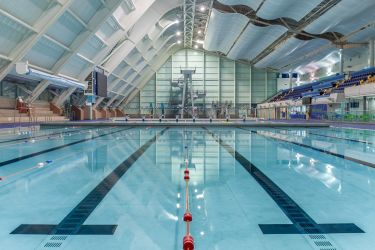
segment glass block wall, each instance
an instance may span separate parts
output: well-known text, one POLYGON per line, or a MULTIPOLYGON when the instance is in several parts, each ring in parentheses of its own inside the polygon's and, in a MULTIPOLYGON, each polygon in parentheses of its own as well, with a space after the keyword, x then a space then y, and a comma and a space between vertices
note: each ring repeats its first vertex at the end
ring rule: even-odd
POLYGON ((206 93, 203 97, 195 100, 195 105, 198 106, 203 115, 207 117, 213 102, 219 105, 229 104, 231 108, 230 114, 238 115, 238 109, 249 108, 261 102, 275 94, 277 89, 276 73, 262 69, 257 69, 247 64, 237 62, 209 53, 187 49, 183 49, 172 55, 143 88, 125 107, 125 112, 129 114, 156 115, 160 115, 160 110, 162 106, 167 110, 176 104, 173 101, 173 91, 171 85, 171 81, 176 81, 184 76, 180 72, 181 69, 196 69, 196 73, 193 76, 193 89, 199 93, 206 93))

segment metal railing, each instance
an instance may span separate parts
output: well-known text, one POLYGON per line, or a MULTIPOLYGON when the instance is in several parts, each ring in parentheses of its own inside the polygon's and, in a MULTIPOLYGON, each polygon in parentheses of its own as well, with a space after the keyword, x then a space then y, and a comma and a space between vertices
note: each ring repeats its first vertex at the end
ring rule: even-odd
POLYGON ((337 103, 333 105, 323 106, 311 105, 306 105, 299 107, 291 107, 271 108, 267 108, 257 109, 257 118, 268 120, 322 120, 342 122, 352 122, 375 123, 375 110, 369 109, 365 110, 357 108, 352 108, 348 107, 347 103, 337 103))
MULTIPOLYGON (((53 114, 37 114, 35 111, 35 107, 33 107, 29 103, 25 103, 22 107, 17 106, 17 100, 14 107, 15 108, 8 108, 0 109, 0 116, 2 119, 0 123, 6 129, 1 132, 19 134, 22 132, 31 132, 39 129, 39 122, 49 122, 53 121, 53 114)), ((16 99, 19 100, 19 97, 16 99)))
MULTIPOLYGON (((192 114, 194 114, 196 118, 211 118, 215 119, 236 118, 244 118, 242 117, 251 118, 255 118, 256 114, 256 108, 240 107, 218 108, 208 108, 196 107, 193 113, 191 107, 190 107, 184 109, 185 113, 185 118, 192 118, 192 114)), ((159 118, 163 116, 166 118, 175 118, 180 116, 180 109, 177 105, 176 107, 155 108, 145 107, 126 107, 124 110, 125 114, 128 114, 130 117, 135 118, 145 117, 148 118, 159 118)))
POLYGON ((339 121, 360 122, 367 122, 372 123, 370 122, 375 122, 375 111, 373 110, 357 110, 355 111, 334 112, 327 112, 327 114, 326 115, 322 115, 320 119, 323 119, 335 121, 339 121))

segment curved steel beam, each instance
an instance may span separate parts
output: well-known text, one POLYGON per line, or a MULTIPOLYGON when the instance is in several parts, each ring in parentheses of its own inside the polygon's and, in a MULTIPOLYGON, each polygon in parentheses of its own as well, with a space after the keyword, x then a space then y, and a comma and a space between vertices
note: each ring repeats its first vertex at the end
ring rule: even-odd
POLYGON ((250 7, 246 5, 227 5, 223 4, 216 0, 215 0, 213 4, 213 8, 223 13, 235 13, 243 15, 249 18, 249 22, 256 26, 265 27, 275 25, 279 25, 284 27, 288 29, 288 32, 293 33, 297 39, 304 40, 308 40, 320 38, 329 40, 329 41, 333 42, 343 37, 343 34, 336 32, 327 32, 320 34, 313 34, 299 29, 300 22, 290 18, 286 17, 281 17, 276 19, 272 19, 268 20, 257 16, 256 11, 250 7))

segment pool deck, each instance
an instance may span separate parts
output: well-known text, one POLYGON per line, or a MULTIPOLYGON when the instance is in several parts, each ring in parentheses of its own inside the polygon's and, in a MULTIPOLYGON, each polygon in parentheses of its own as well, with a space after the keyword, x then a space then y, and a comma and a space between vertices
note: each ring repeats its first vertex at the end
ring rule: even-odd
POLYGON ((316 122, 312 123, 302 122, 295 122, 291 123, 287 122, 274 121, 248 120, 244 121, 241 119, 231 119, 227 121, 224 119, 216 119, 211 121, 208 119, 198 119, 194 121, 191 119, 184 119, 176 121, 175 119, 162 119, 161 121, 158 119, 147 119, 143 121, 140 119, 129 119, 128 121, 122 120, 115 120, 117 121, 109 120, 105 121, 101 120, 97 121, 88 121, 66 122, 57 122, 41 123, 39 127, 44 128, 75 126, 143 126, 168 126, 172 127, 189 126, 204 126, 227 127, 305 127, 329 127, 330 125, 326 123, 320 123, 316 122))
POLYGON ((273 122, 280 123, 287 123, 291 124, 298 123, 298 124, 305 123, 323 123, 327 124, 332 127, 344 128, 353 129, 374 130, 375 130, 375 123, 357 122, 343 122, 324 120, 308 120, 310 121, 302 120, 270 120, 273 122))
MULTIPOLYGON (((261 120, 249 119, 244 122, 242 119, 230 119, 228 122, 224 119, 213 119, 211 123, 208 119, 198 119, 194 122, 190 119, 179 120, 177 123, 175 119, 164 119, 160 122, 159 119, 147 119, 143 122, 142 119, 130 119, 126 122, 124 118, 117 118, 117 120, 106 120, 102 119, 98 120, 71 121, 65 122, 57 122, 37 123, 32 126, 41 126, 41 128, 55 128, 73 126, 167 126, 216 126, 223 127, 228 126, 237 127, 241 126, 250 127, 302 127, 306 128, 311 127, 333 127, 353 129, 371 130, 375 130, 375 123, 353 122, 342 122, 323 120, 308 120, 310 121, 302 120, 261 120)), ((0 133, 5 132, 10 133, 16 129, 19 130, 27 130, 31 123, 26 123, 16 126, 13 124, 0 124, 0 133)))

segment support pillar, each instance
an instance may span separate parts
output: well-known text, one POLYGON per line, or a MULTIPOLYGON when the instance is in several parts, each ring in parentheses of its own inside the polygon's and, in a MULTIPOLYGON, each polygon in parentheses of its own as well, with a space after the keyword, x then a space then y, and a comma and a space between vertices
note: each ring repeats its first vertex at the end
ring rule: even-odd
POLYGON ((339 55, 340 59, 339 64, 340 62, 339 66, 339 70, 340 74, 343 74, 344 70, 344 58, 343 53, 343 49, 342 47, 339 51, 339 55))
POLYGON ((368 105, 367 104, 367 96, 364 96, 363 99, 363 114, 367 114, 368 105))
POLYGON ((120 96, 117 94, 115 95, 106 103, 105 108, 107 108, 120 96))
POLYGON ((289 88, 292 88, 293 86, 293 74, 290 70, 289 75, 289 88))
POLYGON ((89 120, 93 120, 93 106, 91 105, 89 105, 89 120))
POLYGON ((126 102, 125 103, 126 96, 123 96, 117 103, 114 107, 114 108, 118 108, 122 110, 125 108, 126 102))
POLYGON ((72 88, 69 88, 65 90, 58 96, 54 98, 53 103, 58 107, 62 106, 62 105, 70 96, 76 89, 75 87, 70 87, 72 88))
POLYGON ((96 101, 96 102, 93 107, 95 110, 101 102, 106 98, 103 97, 99 97, 96 101))
POLYGON ((373 67, 375 66, 374 63, 374 52, 375 54, 374 48, 374 44, 375 40, 370 40, 369 43, 369 67, 373 67))
POLYGON ((28 98, 28 103, 33 103, 44 91, 49 85, 49 82, 47 81, 41 81, 32 92, 31 94, 28 98))
POLYGON ((266 68, 265 70, 265 100, 267 100, 268 96, 268 74, 266 68))

